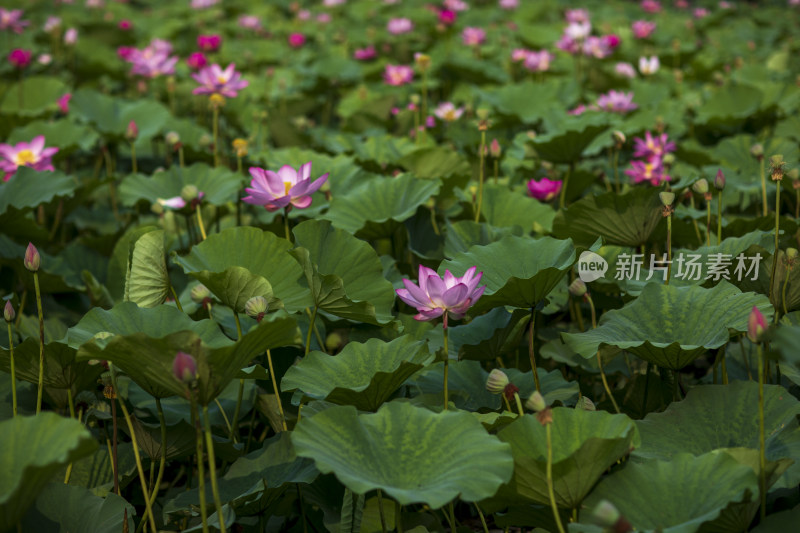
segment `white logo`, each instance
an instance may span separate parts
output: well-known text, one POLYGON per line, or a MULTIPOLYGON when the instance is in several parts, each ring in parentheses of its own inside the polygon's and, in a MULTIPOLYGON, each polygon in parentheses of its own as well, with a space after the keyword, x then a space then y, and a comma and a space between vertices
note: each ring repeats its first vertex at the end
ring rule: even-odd
POLYGON ((596 253, 591 251, 584 251, 580 256, 578 262, 578 274, 580 279, 586 283, 594 281, 603 277, 608 269, 608 263, 603 257, 596 253))

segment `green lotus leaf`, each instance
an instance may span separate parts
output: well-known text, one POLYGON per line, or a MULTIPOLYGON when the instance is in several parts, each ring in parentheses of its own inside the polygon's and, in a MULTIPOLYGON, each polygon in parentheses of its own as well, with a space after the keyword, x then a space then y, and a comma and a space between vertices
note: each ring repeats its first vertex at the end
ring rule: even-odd
POLYGON ((768 515, 765 520, 752 529, 752 533, 781 533, 792 530, 800 520, 800 505, 796 505, 793 509, 775 513, 768 515))
POLYGON ((699 286, 676 286, 653 283, 646 285, 640 296, 620 309, 608 311, 603 314, 596 329, 580 333, 562 333, 562 339, 572 350, 586 358, 594 357, 599 348, 608 345, 624 349, 645 360, 678 371, 708 349, 718 348, 728 342, 730 337, 729 330, 747 332, 747 321, 753 306, 758 307, 769 319, 774 311, 766 296, 753 293, 744 293, 729 283, 722 281, 708 290, 699 286))
POLYGON ((390 236, 400 223, 412 217, 419 206, 438 194, 441 184, 438 180, 425 180, 417 178, 410 174, 404 174, 396 178, 372 178, 362 185, 347 192, 347 194, 334 196, 331 202, 330 209, 322 218, 331 221, 335 227, 367 239, 390 236))
POLYGON ((0 106, 0 112, 10 115, 31 116, 38 116, 50 111, 57 109, 57 100, 70 91, 69 87, 61 80, 55 77, 45 76, 30 76, 13 85, 7 90, 0 106), (22 92, 22 98, 19 97, 22 92))
POLYGON ((563 93, 563 84, 554 82, 536 83, 525 81, 517 84, 504 84, 498 89, 487 96, 502 114, 517 116, 523 123, 532 124, 541 118, 552 106, 554 102, 559 101, 559 95, 563 93))
POLYGON ((298 456, 312 458, 320 472, 334 474, 348 488, 358 495, 378 488, 402 505, 424 503, 433 508, 440 508, 457 497, 466 502, 478 501, 493 496, 500 486, 511 478, 513 466, 510 447, 487 433, 470 413, 451 411, 437 413, 402 402, 389 402, 374 414, 359 415, 353 406, 335 406, 300 421, 291 435, 298 456))
MULTIPOLYGON (((309 459, 297 457, 288 432, 282 432, 267 441, 262 448, 236 460, 219 480, 219 490, 220 498, 223 503, 229 503, 238 515, 246 516, 262 512, 279 498, 289 484, 302 483, 310 483, 320 474, 309 459)), ((191 515, 190 506, 199 506, 199 489, 194 489, 183 492, 165 505, 165 513, 176 518, 191 515)), ((207 501, 212 501, 211 489, 207 486, 207 501)))
POLYGON ((47 485, 37 498, 35 504, 22 522, 25 531, 90 531, 98 533, 118 533, 122 531, 125 523, 128 530, 135 529, 134 517, 136 513, 135 508, 120 496, 110 493, 103 498, 82 487, 53 482, 47 485))
POLYGON ((608 119, 602 114, 587 114, 580 116, 567 116, 562 119, 558 129, 535 137, 531 142, 542 159, 555 163, 576 163, 583 152, 599 134, 608 128, 608 119))
POLYGON ((458 152, 441 147, 424 147, 416 150, 398 160, 399 165, 419 178, 428 179, 445 179, 455 174, 470 174, 469 165, 458 152))
POLYGON ((134 174, 125 178, 120 185, 119 190, 120 199, 123 205, 133 206, 140 200, 145 200, 151 204, 156 203, 158 199, 166 199, 181 195, 182 188, 187 185, 194 185, 204 194, 202 202, 217 205, 235 201, 244 180, 243 176, 223 167, 213 168, 203 163, 197 163, 188 167, 173 166, 168 170, 148 176, 140 174, 134 174))
POLYGON ((526 310, 516 310, 511 314, 503 308, 497 307, 485 314, 477 317, 468 324, 449 328, 449 340, 459 359, 476 360, 494 360, 498 357, 516 350, 530 320, 530 313, 526 310))
MULTIPOLYGON (((606 470, 629 452, 632 447, 638 446, 639 436, 634 422, 624 414, 611 414, 604 411, 590 411, 561 407, 552 408, 552 467, 556 504, 563 508, 577 508, 606 470)), ((511 445, 514 462, 514 475, 507 489, 525 500, 546 504, 550 502, 546 483, 547 453, 546 429, 532 416, 523 416, 500 431, 497 437, 511 445)))
POLYGON ((741 124, 759 110, 764 94, 756 88, 749 85, 737 84, 711 91, 706 102, 697 110, 696 124, 710 126, 741 124))
POLYGON ((452 260, 444 261, 439 268, 439 274, 443 275, 447 268, 455 275, 461 275, 470 267, 477 266, 477 270, 483 273, 480 284, 485 284, 487 288, 472 310, 478 312, 500 306, 509 306, 521 308, 532 308, 542 302, 575 262, 575 250, 571 240, 561 240, 545 237, 536 240, 522 237, 507 236, 500 241, 483 246, 473 246, 467 252, 456 255, 452 260))
POLYGON ((52 412, 43 412, 33 417, 20 416, 0 422, 0 447, 3 451, 0 461, 0 531, 9 531, 13 529, 29 507, 60 467, 92 453, 97 446, 96 441, 78 420, 61 417, 52 412))
POLYGON ((479 224, 471 220, 461 220, 454 222, 446 220, 445 232, 444 253, 445 257, 451 258, 460 253, 465 252, 473 245, 486 245, 500 240, 507 235, 523 236, 522 226, 515 226, 504 228, 496 228, 484 223, 479 224))
POLYGON ((272 233, 255 228, 242 226, 228 229, 211 235, 199 245, 194 246, 188 255, 182 256, 172 253, 173 261, 183 268, 185 272, 207 286, 211 292, 227 305, 241 312, 244 304, 251 296, 277 297, 288 312, 295 312, 311 305, 308 289, 301 285, 302 270, 288 253, 292 244, 272 233), (269 285, 272 293, 264 294, 269 285))
POLYGON ((555 213, 552 207, 524 194, 512 191, 505 187, 487 183, 484 188, 483 203, 481 213, 483 218, 492 226, 497 228, 519 226, 527 233, 531 231, 536 231, 541 233, 548 232, 552 229, 552 223, 555 213))
POLYGON ((647 242, 650 236, 663 217, 657 188, 636 188, 624 194, 610 192, 598 195, 588 195, 572 204, 567 209, 558 211, 553 221, 553 234, 560 238, 570 238, 579 244, 588 246, 595 242, 600 235, 606 244, 637 247, 647 242))
POLYGON ((44 171, 36 171, 29 167, 19 167, 16 172, 14 177, 0 187, 0 214, 6 214, 10 208, 26 211, 41 204, 49 202, 55 198, 69 196, 75 191, 79 184, 75 178, 66 175, 59 171, 50 172, 44 171))
MULTIPOLYGON (((43 382, 45 386, 60 389, 70 389, 76 393, 92 385, 104 369, 100 366, 91 366, 85 361, 80 362, 76 361, 76 349, 60 342, 49 342, 44 345, 44 359, 43 382)), ((14 347, 14 353, 15 373, 17 378, 34 384, 38 383, 39 371, 39 339, 30 337, 14 347)), ((0 369, 6 372, 10 372, 10 351, 4 348, 0 348, 0 369)))
POLYGON ((170 282, 165 259, 166 250, 164 240, 165 234, 164 230, 156 230, 145 234, 135 241, 132 248, 125 288, 125 300, 133 302, 141 307, 150 308, 158 306, 165 302, 170 290, 170 282))
POLYGON ((378 325, 393 320, 392 309, 395 294, 391 283, 384 278, 380 261, 372 246, 343 230, 334 228, 329 221, 308 220, 293 228, 297 247, 290 252, 304 270, 307 284, 311 289, 314 305, 319 309, 340 317, 378 325))
MULTIPOLYGON (((651 413, 637 423, 642 439, 642 446, 633 453, 635 457, 668 460, 681 453, 700 455, 716 449, 740 447, 758 449, 758 385, 752 382, 733 382, 728 385, 709 385, 696 387, 690 390, 684 401, 671 403, 663 413, 651 413)), ((793 487, 800 483, 800 427, 796 418, 800 412, 800 402, 779 386, 766 385, 764 392, 764 405, 767 460, 774 461, 789 458, 795 461, 776 484, 776 488, 793 487)))
POLYGON ((173 306, 160 306, 153 308, 142 308, 131 302, 123 302, 108 310, 93 308, 74 326, 68 330, 66 340, 69 345, 76 349, 93 338, 96 334, 104 332, 125 336, 137 333, 143 333, 152 338, 161 338, 180 331, 192 331, 201 339, 204 344, 212 348, 230 346, 233 342, 224 335, 214 321, 205 319, 196 321, 173 306))
POLYGON ((206 405, 219 395, 228 383, 246 363, 267 349, 300 343, 295 320, 281 311, 266 316, 258 326, 252 328, 241 340, 230 346, 215 348, 204 346, 199 336, 191 330, 173 333, 159 339, 154 339, 143 333, 136 333, 128 335, 117 335, 105 341, 103 347, 96 341, 84 343, 78 351, 78 359, 98 359, 111 361, 130 376, 136 383, 154 397, 163 398, 175 395, 185 396, 186 386, 171 374, 175 354, 180 350, 195 356, 198 369, 198 400, 206 405))
POLYGON ((688 454, 678 454, 668 461, 649 460, 641 464, 629 463, 622 469, 602 480, 584 502, 587 508, 592 509, 602 500, 609 500, 637 531, 656 531, 666 533, 692 533, 700 529, 701 525, 716 519, 729 504, 748 501, 758 497, 758 478, 749 466, 741 464, 724 452, 694 457, 688 454))
POLYGON ((70 103, 71 111, 94 124, 101 133, 123 136, 130 122, 135 120, 138 130, 137 145, 145 146, 147 142, 154 136, 160 134, 170 115, 169 110, 162 104, 155 100, 142 99, 130 101, 108 95, 89 89, 79 89, 73 93, 70 103))
POLYGON ((28 142, 38 135, 44 135, 46 140, 46 147, 54 146, 64 150, 79 149, 89 151, 95 144, 99 138, 98 134, 85 125, 75 123, 69 120, 62 120, 52 121, 38 120, 15 129, 10 136, 8 142, 14 144, 21 142, 28 142))
POLYGON ((363 411, 376 411, 408 378, 434 360, 422 341, 415 342, 411 336, 406 335, 390 342, 386 342, 373 338, 364 343, 350 342, 335 357, 314 351, 288 370, 281 381, 281 391, 299 390, 308 397, 343 405, 352 405, 363 411))

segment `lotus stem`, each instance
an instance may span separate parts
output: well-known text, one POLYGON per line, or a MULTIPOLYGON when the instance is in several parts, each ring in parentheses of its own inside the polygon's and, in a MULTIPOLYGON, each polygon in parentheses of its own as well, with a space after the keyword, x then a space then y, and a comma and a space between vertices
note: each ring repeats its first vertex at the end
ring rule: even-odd
POLYGON ((449 516, 449 520, 451 524, 451 533, 455 533, 455 532, 457 528, 455 516, 454 511, 454 505, 453 501, 451 501, 448 506, 449 516))
MULTIPOLYGON (((238 188, 236 196, 236 227, 241 226, 241 197, 242 191, 238 188)), ((244 174, 243 169, 242 157, 237 153, 237 170, 238 174, 244 174)))
POLYGON ((155 502, 159 489, 158 489, 163 479, 165 469, 167 454, 167 427, 160 399, 156 396, 155 401, 160 422, 161 436, 161 455, 158 472, 151 496, 150 505, 152 506, 155 502))
POLYGON ((178 150, 179 156, 179 164, 180 168, 185 168, 184 153, 182 145, 178 150))
POLYGON ((303 501, 302 490, 299 483, 297 483, 296 486, 298 496, 298 500, 301 513, 301 517, 303 525, 303 533, 308 533, 307 519, 304 505, 303 501))
POLYGON ((195 208, 196 210, 196 215, 198 226, 201 232, 202 240, 206 240, 207 236, 203 221, 200 203, 198 202, 195 208))
POLYGON ((203 533, 208 533, 207 508, 205 489, 203 451, 203 436, 198 419, 198 412, 197 403, 195 399, 194 394, 190 392, 191 414, 191 422, 195 429, 196 437, 196 449, 198 473, 199 497, 202 527, 203 533))
POLYGON ((758 394, 759 410, 759 477, 760 499, 760 516, 762 524, 766 517, 766 497, 767 493, 766 478, 765 436, 764 394, 764 359, 761 344, 757 343, 758 365, 758 384, 759 390, 758 394))
POLYGON ((483 527, 484 533, 489 533, 489 530, 484 516, 482 512, 477 503, 478 502, 473 502, 473 506, 474 505, 479 516, 483 527))
MULTIPOLYGON (((311 324, 312 330, 313 328, 314 335, 320 347, 320 350, 326 353, 325 344, 317 327, 315 320, 312 320, 311 324)), ((312 313, 307 307, 305 310, 307 314, 311 317, 312 313)))
POLYGON ((796 198, 795 213, 795 218, 800 218, 800 188, 796 188, 796 195, 795 193, 796 198))
POLYGON ((615 186, 617 194, 620 194, 621 190, 620 180, 619 175, 618 169, 619 151, 615 148, 613 160, 613 170, 615 182, 615 186))
POLYGON ((214 166, 217 167, 219 166, 219 105, 213 105, 213 148, 214 166))
POLYGON ((768 206, 766 185, 765 166, 764 159, 762 156, 760 159, 760 174, 761 182, 762 196, 763 216, 767 217, 768 213, 768 206))
POLYGON ((269 371, 280 414, 281 415, 282 427, 284 431, 288 431, 285 414, 283 409, 279 391, 272 362, 271 353, 269 349, 266 350, 269 371))
POLYGON ((649 378, 651 362, 647 361, 645 369, 645 386, 643 395, 642 412, 642 417, 643 419, 647 412, 647 404, 649 389, 649 378))
POLYGON ((443 384, 444 398, 444 410, 447 411, 449 402, 448 391, 449 352, 448 341, 447 318, 447 312, 445 311, 443 326, 443 337, 444 359, 443 384))
POLYGON ((422 85, 421 90, 422 94, 421 105, 421 122, 423 127, 421 131, 421 135, 417 135, 419 140, 421 136, 421 142, 426 140, 427 129, 426 127, 427 111, 428 90, 427 85, 427 68, 424 68, 422 74, 422 85))
POLYGON ((501 395, 505 403, 506 407, 509 412, 513 412, 509 401, 505 394, 503 394, 501 395))
POLYGON ((496 185, 498 184, 499 174, 499 162, 498 158, 494 158, 493 164, 494 176, 494 184, 496 185))
POLYGON ((291 243, 292 242, 290 230, 289 219, 288 215, 289 211, 289 207, 288 206, 284 208, 284 213, 283 218, 285 234, 286 239, 291 243))
POLYGON ((37 392, 36 415, 41 411, 43 389, 44 350, 44 324, 42 303, 39 280, 38 276, 38 272, 33 272, 34 281, 37 304, 37 310, 39 322, 39 335, 40 339, 39 352, 39 363, 38 386, 37 392))
POLYGON ((722 215, 722 206, 723 202, 722 193, 721 189, 718 193, 718 199, 717 222, 717 244, 721 243, 722 215))
POLYGON ((219 526, 221 533, 226 533, 226 528, 223 517, 221 500, 219 495, 216 472, 215 457, 210 422, 210 418, 207 405, 203 405, 203 418, 205 429, 205 437, 208 450, 207 452, 212 490, 219 526))
POLYGON ((130 147, 131 145, 131 154, 132 172, 137 174, 138 170, 136 152, 135 146, 135 142, 131 142, 130 147))
MULTIPOLYGON (((769 298, 771 299, 773 294, 774 280, 776 273, 777 264, 779 255, 780 212, 780 200, 781 182, 779 179, 776 183, 776 193, 775 216, 775 250, 773 256, 769 290, 769 298)), ((788 280, 788 270, 786 276, 788 280)))
POLYGON ((553 477, 552 470, 552 444, 550 423, 546 423, 545 426, 546 431, 547 453, 546 480, 547 481, 548 493, 551 507, 559 533, 565 533, 565 531, 558 510, 555 498, 553 477))
POLYGON ((709 246, 711 245, 710 239, 711 225, 711 203, 709 198, 706 202, 706 213, 707 217, 706 236, 706 245, 709 246))
POLYGON ((672 250, 671 242, 672 232, 672 217, 670 213, 667 217, 667 262, 667 274, 665 284, 668 285, 671 278, 672 250))
MULTIPOLYGON (((787 267, 786 277, 785 277, 782 290, 782 296, 781 298, 783 310, 784 315, 788 314, 786 300, 786 295, 788 282, 791 270, 791 268, 787 267)), ((778 312, 775 315, 775 322, 777 325, 778 319, 778 312)))
POLYGON ((477 206, 475 216, 475 222, 479 224, 481 214, 484 183, 484 161, 485 157, 484 152, 486 148, 486 137, 485 130, 481 130, 481 141, 479 151, 479 185, 477 206))
POLYGON ((531 309, 531 316, 529 332, 529 356, 536 389, 539 393, 541 390, 540 383, 536 366, 536 363, 534 351, 534 333, 535 327, 536 311, 533 306, 531 309))
POLYGON ((573 169, 574 163, 570 163, 566 172, 565 175, 559 197, 559 207, 564 209, 565 205, 566 193, 569 181, 570 175, 573 169))
POLYGON ((173 286, 170 283, 170 289, 172 293, 177 308, 182 312, 183 312, 182 304, 181 304, 178 296, 173 286))
POLYGON ((395 501, 395 517, 396 529, 397 533, 403 533, 403 528, 401 516, 402 511, 402 507, 398 501, 395 501))
MULTIPOLYGON (((597 360, 602 382, 605 390, 618 414, 621 412, 619 407, 612 393, 605 374, 599 349, 597 350, 597 360)), ((596 311, 593 300, 588 292, 585 295, 590 307, 592 323, 592 328, 596 330, 597 324, 596 315, 596 311)), ((668 218, 669 221, 672 218, 668 218)))
POLYGON ((387 528, 384 510, 383 505, 382 493, 381 489, 377 489, 377 499, 380 519, 381 525, 382 533, 387 533, 387 528))
POLYGON ((71 387, 67 388, 67 392, 68 406, 70 414, 70 418, 76 418, 76 414, 75 412, 73 396, 71 387))
POLYGON ((520 417, 524 417, 524 411, 522 403, 520 398, 518 392, 514 392, 514 395, 515 401, 520 417))
MULTIPOLYGON (((245 380, 240 378, 239 388, 237 396, 237 402, 234 411, 230 432, 230 438, 236 443, 236 434, 238 430, 238 423, 241 406, 243 400, 243 396, 245 380)), ((237 342, 241 341, 242 337, 242 330, 238 312, 234 311, 234 315, 237 331, 237 342)))
POLYGON ((114 398, 112 398, 112 403, 116 398, 121 408, 130 434, 134 456, 142 488, 142 492, 145 500, 146 512, 152 531, 158 531, 156 525, 150 502, 150 496, 148 491, 147 484, 137 443, 134 428, 128 411, 123 400, 119 399, 116 394, 118 390, 116 376, 113 363, 109 362, 114 398))
POLYGON ((17 416, 18 407, 17 396, 15 372, 14 347, 13 342, 13 336, 11 322, 7 322, 10 356, 10 370, 12 390, 12 403, 13 417, 17 416))

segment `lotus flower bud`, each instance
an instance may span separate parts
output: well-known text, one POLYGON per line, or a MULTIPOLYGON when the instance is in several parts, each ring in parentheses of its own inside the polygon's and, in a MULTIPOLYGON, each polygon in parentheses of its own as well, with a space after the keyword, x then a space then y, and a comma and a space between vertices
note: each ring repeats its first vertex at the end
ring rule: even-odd
POLYGON ((490 144, 489 149, 491 156, 496 159, 500 158, 502 151, 501 147, 497 139, 493 139, 490 144))
POLYGON ((172 370, 175 378, 187 385, 196 379, 197 371, 196 360, 189 354, 178 351, 174 359, 172 370))
POLYGON ((666 207, 671 206, 675 199, 675 193, 667 191, 663 191, 659 193, 659 197, 662 203, 666 207))
POLYGON ((180 136, 176 131, 171 131, 165 134, 165 139, 166 143, 171 147, 175 147, 176 145, 180 143, 180 136))
POLYGON ((7 300, 4 307, 4 317, 5 321, 9 323, 14 321, 16 314, 13 306, 10 300, 7 300))
POLYGON ((582 297, 587 293, 587 289, 585 283, 581 279, 577 278, 569 285, 568 291, 571 295, 577 297, 582 297))
POLYGON ((259 321, 259 323, 267 312, 269 307, 266 298, 262 296, 255 296, 248 300, 245 305, 245 311, 247 315, 259 321))
POLYGON ((127 140, 133 142, 138 138, 139 132, 136 122, 132 120, 129 123, 126 130, 125 136, 127 140))
POLYGON ((184 186, 181 190, 181 194, 180 195, 182 199, 188 203, 190 203, 195 200, 199 197, 199 189, 194 185, 189 184, 184 186))
POLYGON ((477 116, 479 120, 484 121, 488 119, 490 113, 489 109, 483 108, 476 110, 476 116, 477 116))
POLYGON ((705 178, 701 178, 695 182, 692 186, 692 188, 696 193, 701 194, 706 194, 709 190, 709 186, 708 182, 705 178))
POLYGON ((429 55, 424 54, 420 53, 416 53, 414 57, 416 65, 421 69, 419 70, 426 71, 430 67, 431 63, 431 59, 429 55))
POLYGON ((344 340, 341 334, 335 332, 328 334, 328 335, 325 341, 325 346, 329 353, 334 353, 343 346, 344 340))
POLYGON ((41 260, 40 255, 37 249, 30 241, 24 256, 24 265, 26 269, 32 272, 38 272, 40 266, 41 260))
POLYGON ((210 297, 211 294, 209 289, 203 284, 199 284, 192 288, 190 295, 193 302, 199 304, 205 303, 206 299, 210 297))
POLYGON ((764 152, 764 148, 762 144, 758 143, 755 144, 750 147, 750 152, 752 156, 759 160, 763 159, 764 152))
POLYGON ((615 506, 609 500, 601 500, 596 506, 592 512, 591 517, 591 521, 604 528, 612 530, 616 532, 625 533, 632 531, 632 527, 615 506))
POLYGON ((787 248, 786 253, 787 259, 792 260, 796 259, 798 255, 798 250, 794 248, 787 248))
POLYGON ((749 316, 748 323, 747 337, 751 342, 756 343, 760 342, 761 338, 768 327, 764 316, 756 306, 753 307, 749 316))
POLYGON ((624 145, 626 141, 626 137, 624 133, 622 131, 616 130, 612 132, 612 137, 614 141, 617 148, 619 148, 623 145, 624 145))
POLYGON ((535 412, 539 412, 544 410, 547 406, 545 399, 539 391, 535 391, 527 400, 525 404, 525 407, 535 412))
POLYGON ((494 394, 499 394, 503 392, 510 381, 507 375, 502 370, 494 368, 489 374, 486 384, 486 390, 494 394))
POLYGON ((674 164, 675 160, 675 155, 671 153, 666 153, 662 158, 662 162, 664 166, 668 168, 672 166, 674 164))
POLYGON ((577 403, 576 408, 587 411, 596 411, 596 407, 592 400, 585 396, 581 396, 577 403))
POLYGON ((240 158, 247 156, 248 152, 248 142, 246 139, 238 138, 233 141, 232 145, 237 157, 240 158))
POLYGON ((719 168, 715 178, 714 183, 715 188, 719 191, 723 190, 726 184, 726 180, 724 175, 721 169, 719 168))
POLYGON ((784 172, 785 162, 781 154, 771 156, 770 160, 771 168, 771 179, 774 181, 778 181, 782 180, 784 176, 784 172))

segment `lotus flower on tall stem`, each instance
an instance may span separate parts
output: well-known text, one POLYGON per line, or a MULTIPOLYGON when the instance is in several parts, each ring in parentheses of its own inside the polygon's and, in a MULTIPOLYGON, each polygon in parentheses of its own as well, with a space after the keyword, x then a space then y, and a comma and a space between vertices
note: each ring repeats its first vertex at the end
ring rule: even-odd
POLYGON ((15 418, 17 414, 17 399, 15 366, 14 353, 14 342, 12 328, 12 323, 16 316, 14 308, 10 300, 5 303, 3 315, 7 325, 9 342, 10 362, 10 372, 12 392, 12 414, 15 418))
POLYGON ((765 363, 761 343, 768 326, 765 317, 756 306, 753 306, 748 319, 747 338, 756 345, 758 358, 758 381, 759 425, 759 463, 760 513, 762 522, 766 517, 766 497, 767 493, 766 476, 765 435, 764 394, 764 371, 765 363))
POLYGON ((671 241, 672 233, 672 215, 674 212, 674 208, 672 205, 675 199, 675 193, 668 191, 664 191, 658 194, 663 206, 662 213, 663 217, 667 218, 667 273, 665 282, 668 286, 671 276, 672 250, 672 245, 671 241))
POLYGON ((553 455, 552 434, 550 426, 553 422, 552 409, 547 405, 546 401, 538 390, 526 401, 526 407, 534 411, 537 421, 545 427, 546 435, 547 456, 546 471, 546 480, 550 505, 559 533, 565 533, 557 505, 554 492, 553 463, 553 455))
POLYGON ((760 173, 762 196, 762 213, 765 218, 768 214, 768 204, 767 197, 766 180, 764 156, 764 148, 762 144, 758 143, 751 146, 750 151, 751 155, 759 162, 760 168, 760 173))
POLYGON ((484 181, 484 167, 486 147, 486 132, 490 126, 490 122, 488 119, 488 110, 484 109, 480 109, 478 112, 478 129, 481 134, 481 140, 479 148, 479 182, 477 204, 475 211, 475 222, 479 222, 481 217, 484 181))
POLYGON ((718 193, 717 231, 717 243, 721 243, 722 213, 722 208, 723 200, 722 193, 726 184, 725 176, 719 168, 714 181, 714 186, 718 193))
POLYGON ((692 189, 697 193, 703 195, 706 205, 707 222, 706 229, 706 246, 710 246, 711 242, 710 240, 711 222, 711 207, 710 205, 712 197, 709 187, 708 181, 704 178, 701 178, 692 185, 692 189))
POLYGON ((770 160, 771 179, 776 183, 775 225, 775 235, 774 239, 775 245, 775 256, 772 262, 772 270, 770 279, 769 296, 772 299, 775 274, 777 265, 777 256, 779 249, 780 217, 780 193, 782 186, 782 182, 785 172, 785 162, 782 155, 773 155, 770 160))
MULTIPOLYGON (((421 107, 421 115, 423 118, 427 117, 428 99, 428 91, 427 82, 428 72, 431 65, 431 60, 430 56, 418 52, 414 57, 416 66, 418 67, 422 75, 422 83, 421 90, 422 94, 421 107)), ((427 131, 426 128, 422 128, 417 137, 416 136, 417 143, 424 142, 427 131)))
POLYGON ((54 171, 52 160, 52 156, 58 152, 60 148, 52 147, 45 147, 45 137, 42 135, 34 137, 30 142, 21 142, 14 145, 0 143, 0 172, 6 173, 2 181, 7 181, 13 177, 19 167, 26 166, 38 171, 54 171))
POLYGON ((40 342, 39 359, 39 370, 36 409, 36 415, 41 411, 43 388, 44 354, 44 323, 41 294, 38 273, 41 262, 41 257, 36 247, 30 242, 25 253, 23 262, 26 269, 33 273, 34 282, 37 305, 37 310, 39 321, 39 338, 40 342))
POLYGON ((447 269, 443 278, 430 268, 419 265, 418 285, 407 279, 402 280, 405 288, 396 289, 397 296, 407 304, 417 309, 418 313, 414 318, 420 321, 428 321, 443 316, 444 372, 443 388, 444 392, 444 410, 448 410, 448 370, 449 366, 448 335, 448 318, 460 319, 475 303, 481 296, 487 287, 478 285, 482 276, 482 272, 476 274, 477 267, 471 267, 460 277, 455 276, 447 269))

